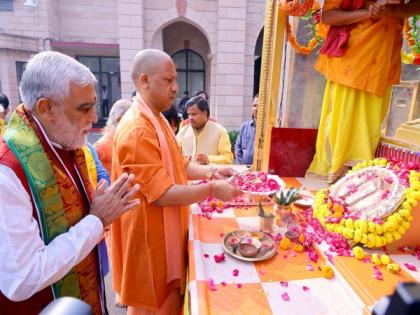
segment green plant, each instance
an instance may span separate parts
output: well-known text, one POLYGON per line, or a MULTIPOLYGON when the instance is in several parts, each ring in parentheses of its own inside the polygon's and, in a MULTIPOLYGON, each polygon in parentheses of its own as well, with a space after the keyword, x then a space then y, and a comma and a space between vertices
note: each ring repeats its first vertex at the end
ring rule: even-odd
POLYGON ((301 189, 299 188, 291 187, 291 188, 286 191, 288 192, 284 192, 282 189, 273 195, 273 199, 276 204, 281 205, 289 205, 296 201, 301 196, 299 196, 301 189))
POLYGON ((261 203, 262 202, 259 202, 257 210, 258 210, 258 214, 260 217, 269 218, 271 218, 275 216, 271 213, 269 213, 265 212, 265 211, 261 203))
POLYGON ((238 138, 239 133, 240 132, 236 130, 232 130, 228 132, 229 137, 231 145, 231 149, 233 153, 234 151, 234 150, 237 138, 238 138))

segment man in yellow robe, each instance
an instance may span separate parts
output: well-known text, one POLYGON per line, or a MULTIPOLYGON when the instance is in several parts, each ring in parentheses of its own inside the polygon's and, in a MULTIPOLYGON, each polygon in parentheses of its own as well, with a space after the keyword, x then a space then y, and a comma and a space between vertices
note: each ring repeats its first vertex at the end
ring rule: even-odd
POLYGON ((401 68, 401 55, 403 18, 420 13, 420 0, 412 0, 406 4, 400 4, 400 0, 379 0, 368 7, 365 0, 325 0, 322 19, 325 24, 331 25, 315 68, 326 77, 327 81, 323 102, 316 146, 316 154, 307 172, 307 176, 316 177, 333 182, 345 173, 347 169, 360 161, 372 159, 380 139, 381 123, 388 110, 391 85, 399 83, 401 68))
POLYGON ((242 193, 224 180, 189 186, 186 179, 201 179, 207 177, 219 177, 232 175, 232 170, 228 168, 216 169, 191 163, 180 154, 174 135, 167 121, 161 113, 169 108, 175 99, 178 88, 176 68, 170 56, 159 50, 147 49, 139 52, 135 58, 131 76, 138 92, 130 108, 123 117, 118 125, 114 140, 112 167, 112 178, 116 178, 120 173, 128 171, 135 175, 134 182, 141 185, 139 196, 141 205, 114 223, 111 228, 111 248, 113 288, 120 294, 121 302, 128 306, 128 315, 147 314, 179 314, 182 295, 185 289, 187 257, 187 243, 188 205, 212 195, 221 200, 228 200, 242 193))
POLYGON ((205 165, 210 163, 219 164, 231 164, 233 159, 233 155, 229 136, 225 128, 216 122, 209 119, 210 115, 209 107, 207 101, 203 98, 198 96, 190 99, 185 105, 189 120, 189 124, 182 128, 177 135, 177 141, 184 156, 192 157, 195 162, 205 165))

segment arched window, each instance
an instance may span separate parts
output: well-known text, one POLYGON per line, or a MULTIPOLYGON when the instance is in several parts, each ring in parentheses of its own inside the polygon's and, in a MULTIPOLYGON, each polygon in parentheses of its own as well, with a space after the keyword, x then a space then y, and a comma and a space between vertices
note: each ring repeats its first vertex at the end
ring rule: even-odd
POLYGON ((205 84, 205 65, 202 57, 191 49, 184 49, 179 51, 172 55, 172 58, 176 66, 177 74, 177 82, 179 86, 178 96, 182 96, 184 91, 188 91, 190 95, 195 92, 200 90, 204 90, 205 84))

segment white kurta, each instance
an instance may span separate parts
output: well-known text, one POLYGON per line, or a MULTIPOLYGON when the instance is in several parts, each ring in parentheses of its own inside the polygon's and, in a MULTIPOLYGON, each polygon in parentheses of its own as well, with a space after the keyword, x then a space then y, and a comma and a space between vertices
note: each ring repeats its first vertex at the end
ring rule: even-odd
POLYGON ((40 231, 37 223, 33 216, 33 211, 30 197, 24 188, 21 182, 12 169, 0 163, 0 291, 9 299, 13 301, 22 301, 28 299, 34 294, 64 277, 69 271, 89 254, 102 238, 103 232, 103 225, 97 216, 88 215, 75 225, 66 233, 59 235, 46 246, 40 236, 40 231))

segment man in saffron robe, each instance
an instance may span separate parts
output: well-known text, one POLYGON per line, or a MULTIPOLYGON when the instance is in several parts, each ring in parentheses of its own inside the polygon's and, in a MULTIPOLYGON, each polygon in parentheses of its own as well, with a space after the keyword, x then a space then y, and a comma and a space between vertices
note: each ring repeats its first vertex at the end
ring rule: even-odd
POLYGON ((96 79, 89 69, 72 58, 57 52, 42 52, 30 59, 23 74, 20 86, 20 92, 23 102, 11 115, 4 137, 0 141, 0 314, 37 314, 54 298, 69 296, 81 299, 91 306, 95 315, 107 314, 101 272, 100 255, 97 246, 102 237, 104 228, 123 213, 139 204, 139 199, 131 200, 139 188, 137 184, 129 189, 133 176, 124 174, 109 187, 105 189, 105 181, 101 181, 95 191, 89 179, 89 172, 83 149, 90 128, 97 119, 95 108, 96 100, 95 85, 96 79))
POLYGON ((326 77, 327 83, 324 96, 316 146, 316 154, 306 174, 333 182, 343 175, 349 168, 360 161, 372 159, 380 139, 381 124, 388 110, 391 87, 400 81, 403 18, 415 15, 420 13, 420 0, 415 0, 405 3, 398 0, 379 0, 373 3, 362 0, 325 0, 322 17, 323 22, 330 25, 330 27, 315 68, 326 77))
POLYGON ((220 180, 189 186, 186 179, 201 179, 207 176, 216 177, 232 175, 232 170, 228 168, 216 169, 191 163, 181 155, 171 128, 161 112, 168 110, 175 99, 178 88, 176 68, 170 56, 160 50, 146 49, 136 54, 132 71, 132 79, 136 86, 137 94, 130 109, 125 114, 118 125, 115 137, 112 164, 112 178, 118 176, 123 172, 129 172, 135 175, 134 182, 142 186, 138 196, 141 201, 140 205, 113 223, 111 227, 113 288, 119 293, 123 304, 128 305, 128 314, 179 314, 182 295, 185 289, 187 254, 186 247, 187 243, 188 205, 204 199, 210 195, 222 200, 228 200, 242 193, 224 180, 220 180))

